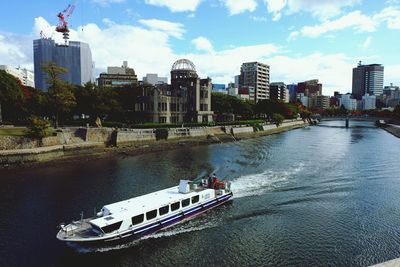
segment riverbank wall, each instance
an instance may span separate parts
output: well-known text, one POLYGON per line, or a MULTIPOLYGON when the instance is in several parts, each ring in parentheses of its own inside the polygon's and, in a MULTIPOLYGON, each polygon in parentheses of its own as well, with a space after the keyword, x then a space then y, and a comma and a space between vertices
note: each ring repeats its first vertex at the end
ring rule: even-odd
POLYGON ((56 136, 47 137, 39 140, 33 140, 23 137, 0 136, 0 167, 35 162, 45 162, 51 160, 84 156, 107 154, 107 152, 116 153, 123 151, 123 153, 134 154, 137 152, 144 153, 148 151, 177 148, 178 147, 225 142, 265 135, 273 134, 296 128, 308 126, 308 123, 301 120, 287 120, 280 125, 270 124, 262 125, 257 127, 249 126, 225 126, 188 128, 154 129, 124 129, 102 128, 74 128, 64 129, 58 132, 56 136), (160 138, 160 132, 164 133, 160 138))
POLYGON ((385 126, 387 127, 383 127, 383 129, 395 136, 399 138, 400 138, 400 126, 390 125, 385 126))

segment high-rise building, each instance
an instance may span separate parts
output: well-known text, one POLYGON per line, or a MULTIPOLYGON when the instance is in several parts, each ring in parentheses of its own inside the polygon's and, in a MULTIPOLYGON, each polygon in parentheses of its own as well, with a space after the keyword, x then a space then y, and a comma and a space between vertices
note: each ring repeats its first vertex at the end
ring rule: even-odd
POLYGON ((9 74, 12 75, 20 80, 23 85, 26 86, 35 87, 34 78, 34 73, 24 68, 15 68, 11 66, 7 65, 0 65, 0 70, 4 70, 5 71, 9 74))
POLYGON ((330 105, 330 98, 331 97, 322 95, 318 95, 313 97, 314 99, 314 103, 315 103, 314 107, 321 109, 328 109, 330 105))
POLYGON ((270 84, 270 99, 274 99, 284 101, 282 102, 288 103, 289 101, 289 92, 285 83, 281 82, 275 82, 270 84))
POLYGON ((371 110, 376 108, 376 96, 374 95, 364 94, 366 95, 362 96, 362 110, 371 110))
POLYGON ((68 45, 64 45, 56 44, 54 40, 50 39, 38 39, 33 41, 34 59, 35 83, 36 88, 47 91, 48 89, 48 85, 46 81, 47 76, 42 69, 43 65, 50 62, 54 62, 58 66, 66 68, 68 72, 60 76, 66 82, 76 85, 82 85, 93 80, 93 66, 91 50, 88 44, 82 42, 70 41, 68 45))
POLYGON ((306 96, 311 97, 315 96, 322 95, 322 84, 320 84, 318 79, 313 79, 315 80, 311 80, 298 83, 297 88, 297 92, 295 93, 302 93, 306 96))
POLYGON ((252 87, 255 89, 254 98, 250 96, 250 100, 257 102, 261 100, 270 98, 270 66, 259 62, 249 62, 247 63, 243 63, 241 67, 241 72, 239 82, 241 87, 252 87))
POLYGON ((138 84, 137 74, 136 76, 134 69, 128 67, 128 62, 124 61, 122 66, 120 67, 108 67, 107 69, 107 73, 101 73, 98 79, 97 80, 98 86, 103 87, 118 87, 128 85, 134 85, 138 84))
POLYGON ((348 110, 357 110, 357 99, 353 99, 351 94, 348 93, 341 96, 340 101, 340 105, 342 105, 348 110))
POLYGON ((289 92, 289 99, 290 101, 294 101, 296 98, 297 89, 297 85, 293 83, 294 84, 287 85, 287 88, 289 92))
POLYGON ((363 65, 360 61, 357 67, 353 69, 352 92, 354 98, 360 100, 366 93, 372 95, 381 95, 383 92, 384 72, 384 68, 381 64, 377 64, 363 65))
POLYGON ((145 78, 144 76, 143 79, 143 83, 145 84, 158 85, 163 84, 167 84, 168 82, 168 78, 166 77, 159 77, 158 74, 146 74, 145 78))

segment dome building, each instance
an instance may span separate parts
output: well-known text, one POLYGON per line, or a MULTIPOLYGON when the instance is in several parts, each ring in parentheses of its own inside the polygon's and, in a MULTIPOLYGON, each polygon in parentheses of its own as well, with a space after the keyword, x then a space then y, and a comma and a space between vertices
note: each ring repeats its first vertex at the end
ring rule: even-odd
POLYGON ((171 66, 171 85, 158 85, 151 88, 149 87, 143 88, 142 98, 140 98, 142 102, 136 104, 135 111, 143 112, 147 122, 148 121, 171 124, 192 123, 205 123, 213 121, 213 111, 211 111, 211 92, 212 86, 210 78, 200 79, 196 71, 195 65, 189 59, 179 59, 171 66))

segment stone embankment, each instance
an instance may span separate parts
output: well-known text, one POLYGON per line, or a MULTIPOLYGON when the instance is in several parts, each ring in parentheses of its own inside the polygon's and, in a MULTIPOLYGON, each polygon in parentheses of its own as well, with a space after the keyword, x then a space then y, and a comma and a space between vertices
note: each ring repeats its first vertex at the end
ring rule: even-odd
POLYGON ((400 126, 398 125, 388 124, 384 129, 388 132, 397 137, 400 138, 400 126))
POLYGON ((39 140, 34 140, 23 137, 0 136, 0 166, 10 165, 31 162, 39 162, 62 158, 67 158, 91 154, 99 154, 109 151, 115 151, 115 147, 120 148, 130 148, 141 152, 150 151, 155 147, 159 150, 165 147, 169 149, 187 144, 203 144, 234 140, 256 136, 272 134, 309 125, 308 123, 301 120, 293 121, 289 120, 284 122, 279 126, 272 124, 263 125, 260 127, 238 126, 208 127, 188 128, 154 129, 123 129, 101 128, 69 128, 58 131, 56 136, 46 137, 39 140), (164 135, 159 135, 161 130, 164 135))

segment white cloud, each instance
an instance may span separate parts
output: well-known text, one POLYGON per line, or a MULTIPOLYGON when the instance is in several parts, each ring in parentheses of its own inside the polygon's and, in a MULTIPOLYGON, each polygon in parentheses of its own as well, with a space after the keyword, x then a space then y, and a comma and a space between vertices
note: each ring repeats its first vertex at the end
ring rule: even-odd
POLYGON ((145 0, 145 3, 148 4, 162 7, 166 7, 171 10, 169 11, 176 12, 193 12, 195 11, 202 0, 145 0))
POLYGON ((261 22, 266 22, 267 20, 267 18, 262 16, 250 16, 250 19, 254 20, 252 21, 261 22))
POLYGON ((385 66, 384 75, 385 86, 386 85, 390 85, 388 84, 392 83, 395 85, 400 86, 400 65, 388 65, 390 66, 385 66))
MULTIPOLYGON (((374 32, 382 23, 386 23, 387 28, 396 30, 400 30, 400 8, 392 7, 388 7, 372 16, 367 16, 363 14, 359 11, 354 11, 347 14, 343 16, 333 20, 328 20, 319 24, 311 26, 304 26, 300 31, 303 36, 310 37, 318 37, 323 34, 336 31, 342 30, 350 28, 358 32, 374 32)), ((298 35, 298 31, 294 31, 289 35, 288 40, 293 40, 298 35)))
POLYGON ((11 65, 16 67, 19 66, 25 67, 29 69, 33 69, 33 61, 32 63, 33 58, 32 53, 28 49, 32 50, 32 45, 31 47, 32 42, 29 37, 16 35, 8 33, 4 33, 0 32, 0 60, 1 64, 11 65))
POLYGON ((360 11, 354 11, 347 14, 337 19, 324 22, 322 24, 311 26, 304 26, 301 30, 301 35, 309 37, 317 37, 323 34, 334 31, 342 30, 347 28, 351 28, 359 32, 372 32, 376 30, 377 23, 371 18, 360 13, 360 11))
POLYGON ((280 56, 275 56, 268 61, 271 65, 271 81, 283 81, 289 83, 313 79, 318 79, 323 85, 323 94, 328 95, 332 95, 335 90, 343 92, 351 91, 352 72, 353 64, 352 59, 349 58, 342 54, 335 54, 325 55, 321 53, 313 53, 313 54, 296 57, 280 56))
POLYGON ((310 13, 322 21, 329 19, 338 15, 342 13, 345 8, 354 6, 355 5, 361 3, 361 0, 264 0, 267 6, 268 13, 272 13, 274 22, 280 19, 282 14, 286 14, 289 15, 300 12, 306 12, 310 13))
POLYGON ((176 23, 163 20, 154 19, 150 19, 146 20, 142 18, 139 22, 144 25, 150 28, 151 30, 160 31, 164 32, 173 37, 181 39, 185 31, 184 29, 184 25, 180 23, 176 23))
POLYGON ((300 33, 298 31, 294 31, 290 33, 287 39, 288 42, 289 40, 289 42, 296 39, 299 35, 300 33))
POLYGON ((268 12, 273 14, 273 19, 274 21, 278 21, 281 17, 281 11, 287 4, 287 0, 265 0, 265 2, 267 5, 268 12))
POLYGON ((310 12, 314 16, 324 21, 325 20, 341 14, 343 10, 347 7, 351 7, 357 4, 361 3, 361 0, 288 0, 287 5, 288 9, 288 13, 290 14, 302 11, 305 12, 310 12))
POLYGON ((192 42, 195 46, 197 50, 206 52, 210 52, 210 53, 214 52, 214 49, 212 44, 211 43, 207 38, 200 36, 200 37, 193 39, 192 42))
POLYGON ((372 18, 378 22, 386 22, 389 29, 400 29, 400 9, 395 7, 388 7, 384 9, 379 13, 374 16, 372 18))
POLYGON ((365 51, 366 50, 370 47, 372 41, 372 37, 370 36, 368 37, 367 38, 364 42, 363 41, 362 47, 365 51))
POLYGON ((222 0, 222 1, 227 8, 228 8, 230 15, 234 15, 242 13, 247 11, 252 12, 256 9, 257 5, 257 1, 255 0, 222 0))
POLYGON ((122 3, 126 1, 127 0, 92 0, 92 2, 98 4, 102 6, 107 6, 111 4, 120 3, 122 3))

